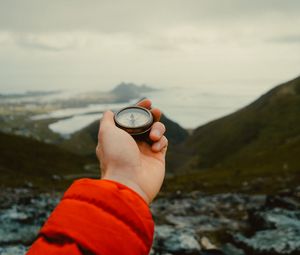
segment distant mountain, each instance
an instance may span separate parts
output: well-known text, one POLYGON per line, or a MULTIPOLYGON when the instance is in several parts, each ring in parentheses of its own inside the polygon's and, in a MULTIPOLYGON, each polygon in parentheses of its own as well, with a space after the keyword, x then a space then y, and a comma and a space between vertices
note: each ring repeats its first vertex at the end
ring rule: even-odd
POLYGON ((1 153, 0 162, 0 187, 21 187, 25 185, 33 185, 33 187, 45 190, 58 189, 64 189, 71 183, 72 178, 65 179, 66 176, 72 176, 78 174, 83 174, 84 166, 91 161, 83 156, 79 156, 64 150, 56 146, 43 143, 32 139, 14 135, 5 134, 0 132, 0 149, 1 153))
POLYGON ((133 83, 125 83, 123 82, 118 85, 112 90, 109 92, 111 93, 115 96, 116 96, 118 101, 122 101, 126 102, 132 99, 135 99, 141 96, 141 93, 154 91, 155 89, 152 88, 146 85, 140 85, 140 86, 133 83))
POLYGON ((280 188, 288 184, 300 183, 300 77, 276 87, 248 106, 232 114, 209 123, 196 129, 174 156, 170 159, 177 168, 173 170, 183 174, 173 180, 174 187, 188 187, 192 189, 208 189, 203 186, 210 186, 221 191, 229 187, 234 188, 240 188, 243 183, 248 186, 253 182, 256 190, 280 188), (177 154, 182 160, 177 160, 177 154))

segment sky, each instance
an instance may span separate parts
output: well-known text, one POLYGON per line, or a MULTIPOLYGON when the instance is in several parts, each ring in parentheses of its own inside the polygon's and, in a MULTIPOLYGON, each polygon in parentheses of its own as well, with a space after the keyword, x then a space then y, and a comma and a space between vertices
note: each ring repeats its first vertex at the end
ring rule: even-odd
POLYGON ((261 91, 300 75, 300 0, 294 0, 182 0, 63 0, 28 0, 24 1, 8 0, 0 0, 0 91, 48 90, 59 89, 108 89, 123 81, 150 85, 160 88, 166 87, 209 88, 225 91, 229 89, 250 89, 261 91))

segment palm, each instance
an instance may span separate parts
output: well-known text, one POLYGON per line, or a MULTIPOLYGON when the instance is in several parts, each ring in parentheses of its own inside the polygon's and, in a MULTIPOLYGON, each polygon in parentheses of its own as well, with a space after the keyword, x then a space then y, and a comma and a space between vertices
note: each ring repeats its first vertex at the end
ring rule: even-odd
POLYGON ((144 191, 149 195, 154 198, 159 191, 163 181, 165 173, 165 167, 164 152, 155 153, 151 151, 151 147, 147 144, 143 143, 138 145, 140 151, 141 173, 139 178, 140 186, 144 187, 144 191))
MULTIPOLYGON (((162 123, 158 122, 161 112, 157 109, 152 109, 151 111, 155 121, 151 129, 151 132, 149 138, 155 143, 151 146, 144 142, 137 142, 125 131, 115 126, 112 112, 106 112, 101 123, 98 138, 97 155, 101 163, 102 178, 116 181, 124 184, 136 191, 148 202, 152 201, 159 191, 163 181, 165 172, 165 156, 167 148, 167 140, 164 135, 165 129, 162 123)), ((140 105, 149 109, 151 105, 150 100, 145 100, 140 103, 140 105)))

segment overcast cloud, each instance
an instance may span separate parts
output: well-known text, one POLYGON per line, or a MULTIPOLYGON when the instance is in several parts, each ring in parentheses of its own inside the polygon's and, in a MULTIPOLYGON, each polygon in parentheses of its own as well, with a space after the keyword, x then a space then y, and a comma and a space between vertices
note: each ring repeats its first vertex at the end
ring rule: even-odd
POLYGON ((121 81, 128 81, 151 84, 155 86, 171 86, 202 87, 209 86, 225 89, 229 86, 250 86, 262 90, 300 74, 300 1, 296 0, 266 0, 262 1, 224 0, 154 0, 150 1, 138 0, 100 0, 51 0, 4 1, 0 0, 0 90, 76 88, 80 87, 106 89, 121 81))

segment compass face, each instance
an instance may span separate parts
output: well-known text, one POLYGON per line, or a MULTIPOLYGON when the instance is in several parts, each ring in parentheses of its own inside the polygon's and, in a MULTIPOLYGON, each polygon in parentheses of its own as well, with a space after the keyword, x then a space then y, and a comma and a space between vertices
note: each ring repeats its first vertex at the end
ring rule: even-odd
POLYGON ((118 124, 129 128, 136 128, 146 126, 150 121, 152 116, 149 115, 148 111, 145 110, 141 108, 133 107, 131 108, 127 108, 123 110, 120 111, 116 117, 117 117, 118 124))
POLYGON ((114 118, 116 125, 120 128, 124 130, 133 136, 138 136, 146 133, 150 130, 153 123, 153 118, 152 113, 148 110, 144 108, 137 106, 130 106, 132 107, 127 107, 123 109, 116 113, 114 118))

